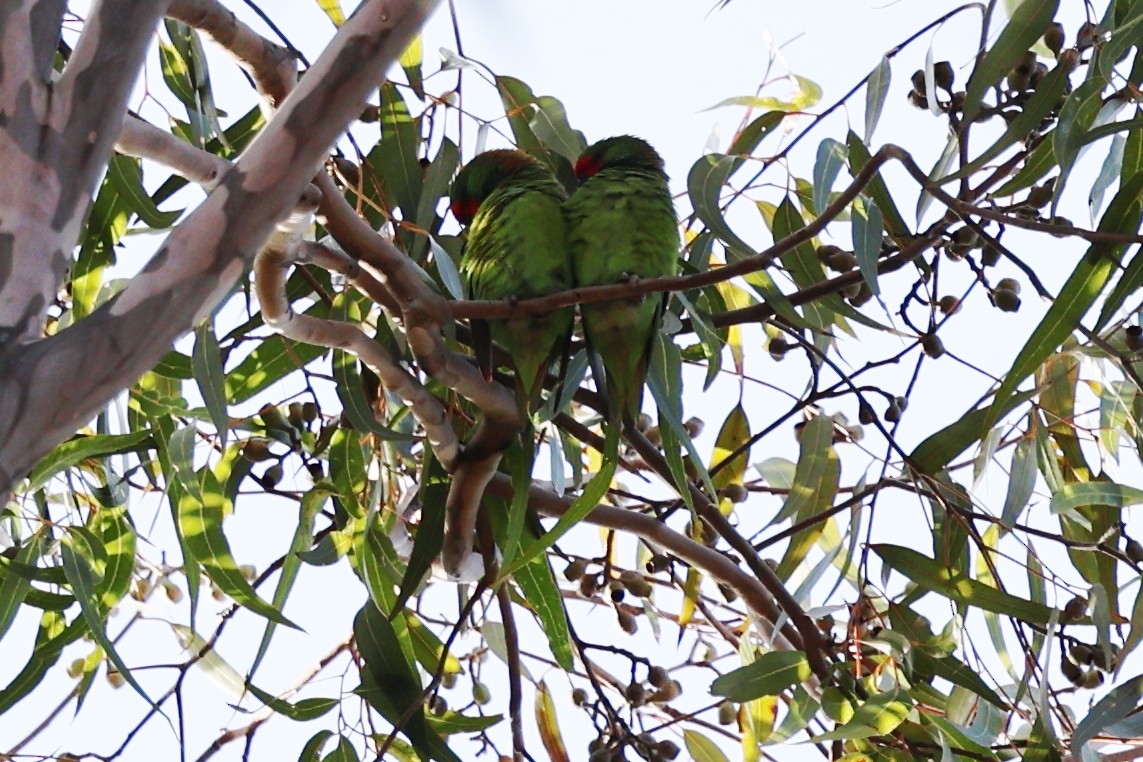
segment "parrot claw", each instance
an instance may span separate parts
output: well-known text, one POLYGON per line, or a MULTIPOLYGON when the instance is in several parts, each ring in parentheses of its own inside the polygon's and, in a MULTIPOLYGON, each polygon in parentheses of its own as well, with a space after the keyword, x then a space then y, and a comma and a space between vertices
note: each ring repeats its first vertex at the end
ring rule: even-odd
POLYGON ((515 309, 518 305, 520 301, 519 297, 515 295, 511 295, 506 297, 504 301, 506 302, 510 309, 515 309))

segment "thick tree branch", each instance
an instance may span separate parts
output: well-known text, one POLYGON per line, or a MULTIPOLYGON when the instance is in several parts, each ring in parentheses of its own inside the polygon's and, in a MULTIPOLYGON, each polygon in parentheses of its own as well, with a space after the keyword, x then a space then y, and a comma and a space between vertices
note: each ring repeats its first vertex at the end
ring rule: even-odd
POLYGON ((67 236, 74 243, 92 194, 104 171, 114 142, 121 131, 127 112, 127 101, 139 76, 156 27, 167 6, 166 0, 98 0, 91 9, 78 42, 53 90, 50 119, 45 140, 52 167, 61 180, 61 194, 52 221, 52 229, 73 229, 75 236, 67 236))
MULTIPOLYGON (((0 495, 6 494, 42 455, 61 442, 164 355, 175 338, 186 332, 228 294, 273 229, 298 203, 298 195, 323 164, 330 146, 358 114, 384 73, 419 28, 435 3, 431 0, 365 0, 258 137, 202 205, 173 232, 146 268, 116 297, 71 328, 14 352, 0 353, 0 495)), ((118 125, 107 137, 108 149, 119 132, 118 125)))
POLYGON ((71 250, 76 243, 88 204, 126 110, 126 101, 137 77, 154 28, 166 5, 165 1, 102 0, 94 5, 74 53, 57 84, 48 83, 63 11, 60 2, 26 3, 16 8, 8 2, 0 13, 0 70, 0 161, 6 170, 5 182, 0 185, 0 343, 33 340, 42 335, 46 310, 62 286, 71 250))
POLYGON ((217 0, 171 0, 167 15, 203 32, 231 54, 239 64, 251 77, 271 108, 279 106, 295 85, 297 74, 297 57, 292 51, 266 39, 238 19, 217 0))
POLYGON ((129 116, 125 121, 114 147, 119 152, 125 155, 154 161, 173 170, 186 179, 208 190, 214 188, 233 164, 227 159, 205 151, 178 137, 134 116, 129 116))
POLYGON ((294 253, 300 248, 292 232, 281 225, 283 236, 274 235, 255 260, 255 285, 264 320, 268 326, 290 338, 312 344, 342 349, 355 355, 378 376, 385 388, 402 399, 425 430, 428 441, 438 459, 447 470, 452 468, 459 452, 459 443, 443 406, 418 380, 391 358, 381 345, 371 339, 356 325, 299 314, 292 309, 285 291, 288 272, 296 260, 294 253))

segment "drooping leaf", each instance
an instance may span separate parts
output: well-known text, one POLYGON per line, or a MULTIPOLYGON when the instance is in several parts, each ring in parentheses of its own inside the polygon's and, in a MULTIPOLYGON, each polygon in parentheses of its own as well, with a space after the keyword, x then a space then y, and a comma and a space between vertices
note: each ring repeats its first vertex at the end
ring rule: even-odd
POLYGON ((888 56, 884 56, 867 78, 864 126, 863 138, 866 143, 870 141, 880 118, 891 80, 891 68, 888 56))
MULTIPOLYGON (((1011 397, 1020 383, 1043 363, 1071 333, 1102 292, 1119 263, 1126 245, 1096 243, 1091 245, 1060 291, 1055 301, 1020 351, 1002 382, 981 428, 990 428, 1007 410, 1011 397)), ((1121 186, 1099 225, 1099 231, 1135 233, 1138 229, 1143 206, 1143 173, 1138 173, 1121 186)))
MULTIPOLYGON (((800 452, 790 493, 775 521, 790 519, 796 524, 819 515, 832 506, 840 478, 840 465, 837 454, 832 445, 833 435, 833 419, 828 416, 818 416, 807 422, 800 432, 800 452)), ((776 570, 780 578, 787 579, 802 561, 821 535, 825 524, 819 522, 797 532, 792 538, 776 570)))
POLYGON ((556 713, 556 708, 545 683, 541 682, 536 688, 535 707, 536 722, 548 759, 554 762, 568 762, 569 758, 562 737, 556 713))
POLYGON ((874 544, 869 547, 891 568, 922 588, 963 604, 1037 624, 1046 624, 1051 619, 1053 610, 1042 604, 1020 598, 970 578, 964 572, 951 570, 940 563, 909 548, 886 544, 874 544))
POLYGON ((187 545, 215 585, 242 606, 272 621, 297 629, 296 625, 283 615, 277 608, 263 600, 241 573, 222 528, 223 519, 231 510, 231 503, 214 473, 208 467, 197 473, 193 468, 192 449, 196 433, 193 427, 184 427, 173 433, 170 442, 171 462, 183 491, 178 502, 178 524, 187 545))
POLYGON ((195 341, 192 352, 191 361, 192 371, 200 392, 220 439, 220 447, 225 448, 229 433, 229 421, 225 385, 225 378, 220 349, 212 321, 207 320, 200 324, 195 330, 195 341))

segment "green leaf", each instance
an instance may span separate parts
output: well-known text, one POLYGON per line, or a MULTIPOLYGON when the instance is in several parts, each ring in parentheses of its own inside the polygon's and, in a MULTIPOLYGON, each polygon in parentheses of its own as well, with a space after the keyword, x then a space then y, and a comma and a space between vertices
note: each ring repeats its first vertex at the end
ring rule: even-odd
MULTIPOLYGON (((361 683, 356 692, 391 722, 396 723, 407 710, 421 702, 421 684, 412 663, 408 658, 393 623, 369 601, 354 618, 354 636, 362 661, 360 673, 361 683)), ((401 731, 421 754, 433 759, 459 762, 459 758, 450 751, 438 734, 429 727, 423 709, 419 707, 411 712, 401 731)))
POLYGON ((222 529, 223 518, 232 511, 232 505, 217 478, 209 468, 203 469, 201 476, 194 471, 191 459, 195 431, 192 426, 176 430, 170 441, 171 464, 184 491, 178 501, 177 520, 186 544, 212 581, 238 604, 270 620, 296 629, 300 629, 276 608, 259 597, 254 589, 241 574, 222 529))
POLYGON ((1071 741, 1071 750, 1077 759, 1086 758, 1082 748, 1094 737, 1109 726, 1123 719, 1136 710, 1143 698, 1143 675, 1138 675, 1117 685, 1094 706, 1075 728, 1071 741))
MULTIPOLYGON (((414 437, 387 427, 378 420, 366 396, 362 379, 357 367, 358 358, 353 354, 342 350, 334 350, 332 354, 333 375, 336 386, 336 392, 345 413, 355 430, 372 434, 384 441, 410 441, 414 437)), ((363 318, 358 300, 351 292, 345 291, 335 297, 331 315, 334 320, 359 324, 363 318)))
MULTIPOLYGON (((826 275, 811 243, 806 242, 783 254, 781 261, 799 288, 804 289, 826 280, 826 275)), ((802 308, 808 322, 818 331, 829 332, 833 324, 844 326, 846 321, 838 314, 852 311, 837 294, 830 294, 824 298, 808 303, 802 308)), ((775 211, 772 227, 774 240, 782 240, 805 227, 804 219, 788 194, 775 211)))
POLYGON ((854 253, 864 280, 874 295, 880 294, 877 265, 880 258, 884 227, 881 213, 875 202, 870 202, 865 209, 859 210, 855 203, 851 222, 854 253))
MULTIPOLYGON (((31 580, 14 568, 12 564, 1 564, 0 569, 0 640, 8 630, 26 596, 31 589, 31 580)), ((43 552, 44 546, 41 532, 36 532, 21 545, 15 545, 15 561, 30 566, 43 552)))
POLYGON ((88 459, 109 455, 145 451, 154 445, 150 431, 140 430, 128 434, 116 435, 78 435, 57 447, 47 455, 34 467, 29 475, 28 493, 41 488, 55 475, 88 459))
POLYGON ((561 593, 546 556, 538 556, 527 564, 517 569, 513 576, 540 623, 552 652, 561 668, 568 672, 574 670, 574 652, 572 648, 570 631, 561 593))
MULTIPOLYGON (((924 474, 934 474, 946 466, 955 458, 983 437, 985 433, 982 429, 992 412, 993 407, 976 409, 960 417, 953 423, 925 439, 910 455, 910 461, 914 468, 924 474)), ((1035 396, 1035 392, 1023 392, 1011 398, 1002 408, 999 416, 1003 416, 1019 405, 1035 396)))
POLYGON ((1054 153, 1052 147, 1052 140, 1046 139, 1039 142, 1025 160, 1020 170, 1009 180, 990 194, 990 198, 1001 198, 1010 196, 1039 182, 1056 164, 1054 153))
POLYGON ((682 417, 682 360, 678 347, 667 337, 660 333, 653 348, 647 381, 658 410, 658 422, 662 443, 662 449, 674 480, 674 486, 686 505, 693 510, 693 501, 690 492, 690 485, 680 448, 685 450, 691 462, 697 470, 705 488, 712 497, 717 494, 705 464, 695 448, 693 439, 684 427, 682 417))
POLYGON ((370 166, 374 168, 380 182, 384 200, 388 208, 399 207, 402 211, 403 217, 412 220, 416 215, 421 194, 423 171, 419 158, 420 135, 419 128, 410 115, 407 105, 396 86, 387 82, 381 85, 380 112, 381 139, 370 153, 368 159, 370 166))
POLYGON ((430 238, 429 243, 433 256, 433 260, 440 278, 447 291, 455 300, 462 300, 466 298, 463 282, 456 263, 446 250, 434 238, 430 238))
POLYGON ((1124 268, 1118 280, 1105 299, 1093 330, 1098 331, 1104 328, 1108 323, 1119 311, 1129 297, 1143 287, 1143 247, 1139 247, 1130 261, 1124 268))
POLYGON ((887 566, 903 575, 922 589, 933 592, 965 605, 1016 618, 1029 623, 1046 625, 1055 611, 1045 605, 1017 597, 970 578, 963 572, 949 569, 942 564, 909 548, 886 544, 873 544, 869 548, 879 555, 887 566))
POLYGON ((1009 476, 1009 482, 1000 522, 1010 528, 1027 505, 1033 493, 1037 473, 1035 457, 1032 446, 1032 439, 1024 438, 1015 445, 1009 476))
POLYGON ((219 344, 215 334, 212 321, 208 320, 201 323, 195 330, 195 340, 192 353, 191 363, 193 374, 212 421, 220 438, 220 446, 225 449, 229 431, 229 421, 225 385, 225 377, 219 344))
POLYGON ((832 731, 815 736, 811 740, 816 743, 827 741, 868 738, 874 736, 883 736, 889 734, 904 722, 913 706, 908 693, 902 690, 892 690, 874 696, 856 709, 853 716, 848 722, 832 731))
POLYGON ((1067 484, 1052 495, 1051 510, 1053 514, 1066 512, 1081 507, 1092 505, 1109 506, 1118 508, 1143 503, 1143 490, 1110 482, 1087 482, 1067 484))
POLYGON ((576 498, 552 528, 547 531, 540 537, 528 543, 510 566, 501 570, 500 579, 502 580, 514 574, 549 548, 578 523, 597 505, 609 488, 616 469, 618 458, 619 426, 608 427, 603 453, 601 469, 585 486, 580 496, 576 498))
POLYGON ((695 762, 730 762, 726 756, 714 742, 697 731, 689 728, 683 731, 684 743, 691 760, 695 762))
MULTIPOLYGON (((232 405, 246 401, 292 372, 306 366, 312 361, 328 352, 327 348, 285 338, 277 334, 261 341, 258 346, 226 375, 226 395, 232 405)), ((319 302, 309 309, 304 313, 316 317, 329 317, 328 308, 324 302, 319 302)))
POLYGON ((741 159, 720 154, 708 154, 697 160, 690 170, 687 180, 687 188, 695 214, 718 238, 740 256, 754 256, 754 250, 732 230, 726 220, 720 207, 722 189, 726 184, 730 175, 741 165, 741 159))
POLYGON ((189 109, 195 109, 195 86, 191 79, 189 69, 178 49, 173 45, 160 41, 159 48, 162 74, 164 80, 172 94, 185 106, 189 109))
POLYGON ((421 506, 421 517, 412 552, 409 559, 393 611, 399 611, 419 586, 442 550, 445 520, 445 506, 449 485, 448 474, 428 449, 422 471, 419 495, 421 506))
POLYGON ((427 717, 429 726, 438 733, 442 735, 447 735, 463 733, 479 733, 500 723, 503 719, 503 715, 467 716, 454 711, 447 711, 441 715, 431 715, 427 717))
POLYGON ((179 218, 183 210, 163 212, 158 209, 154 201, 147 193, 142 183, 140 161, 136 158, 120 155, 114 155, 108 164, 107 173, 120 197, 142 222, 152 228, 160 230, 168 228, 179 218))
POLYGON ((279 714, 298 722, 307 722, 322 716, 341 704, 339 699, 314 697, 300 700, 293 704, 264 691, 247 681, 244 687, 259 700, 279 714))
POLYGON ((1061 171, 1053 186, 1053 202, 1051 211, 1054 215, 1067 179, 1081 150, 1085 144, 1084 138, 1103 106, 1102 90, 1107 86, 1105 81, 1089 78, 1068 96, 1064 104, 1060 109, 1056 128, 1052 135, 1053 151, 1061 171))
POLYGON ((103 581, 101 572, 106 565, 108 557, 99 539, 84 527, 69 527, 61 544, 61 559, 63 568, 92 635, 112 663, 131 687, 153 707, 158 711, 158 706, 137 682, 115 648, 113 643, 106 633, 104 620, 111 609, 104 607, 102 597, 98 591, 103 581))
MULTIPOLYGON (((417 262, 423 261, 425 247, 439 231, 441 219, 437 214, 440 199, 448 194, 449 187, 459 162, 459 151, 455 143, 445 137, 437 154, 425 172, 421 197, 415 217, 415 224, 419 232, 414 241, 409 255, 417 262)), ((439 255, 435 252, 434 258, 439 255)))
POLYGON ((41 617, 33 652, 27 663, 5 688, 0 689, 0 715, 4 713, 31 692, 41 681, 51 667, 57 662, 62 651, 66 646, 78 640, 87 633, 86 620, 82 617, 68 626, 62 614, 54 611, 45 611, 41 617))
POLYGON ((867 78, 864 127, 863 139, 866 144, 870 141, 880 118, 891 80, 891 68, 888 56, 884 56, 867 78))
MULTIPOLYGON (((276 587, 270 604, 279 611, 283 608, 299 572, 302 562, 300 554, 310 548, 313 543, 315 518, 329 497, 334 493, 327 483, 318 483, 304 494, 300 502, 298 521, 290 547, 283 559, 276 587)), ((246 675, 251 680, 267 651, 277 624, 274 620, 266 621, 262 640, 246 675)), ((274 711, 280 711, 276 706, 274 711)))
POLYGON ((727 460, 738 448, 746 444, 751 437, 750 426, 743 404, 739 402, 728 414, 719 431, 711 458, 711 469, 718 468, 717 472, 712 477, 712 483, 717 490, 733 483, 741 484, 749 462, 750 447, 746 448, 731 460, 727 460))
POLYGON ((1043 34, 1048 25, 1055 16, 1060 0, 1024 0, 1015 11, 994 45, 984 56, 970 78, 966 91, 964 109, 964 123, 970 122, 979 112, 986 90, 999 82, 1022 56, 1043 34))
POLYGON ((100 554, 103 559, 102 579, 96 586, 94 591, 103 609, 108 612, 128 593, 134 573, 136 556, 136 534, 128 518, 126 507, 103 508, 91 515, 90 524, 91 535, 101 548, 100 554))
POLYGON ((416 660, 428 674, 434 674, 443 660, 444 663, 443 675, 457 675, 463 672, 460 661, 447 650, 444 643, 410 610, 404 609, 401 614, 404 622, 408 640, 416 660))
POLYGON ((844 145, 831 138, 826 138, 819 144, 813 174, 813 204, 815 209, 819 211, 825 208, 828 202, 832 188, 841 169, 845 165, 846 149, 844 145))
POLYGON ((725 697, 733 702, 745 702, 765 696, 776 696, 789 687, 809 679, 812 674, 806 653, 795 651, 762 653, 754 662, 726 673, 715 679, 710 688, 712 694, 725 697))
MULTIPOLYGON (((900 213, 879 172, 871 180, 864 191, 883 214, 885 228, 890 235, 901 237, 910 235, 909 229, 900 213)), ((847 153, 850 174, 856 176, 870 161, 871 155, 867 146, 854 132, 850 131, 847 138, 847 153)))
MULTIPOLYGON (((823 415, 811 419, 800 431, 800 453, 795 472, 794 483, 784 504, 774 521, 792 520, 796 523, 818 516, 832 506, 838 488, 840 473, 840 464, 833 446, 833 418, 823 415)), ((824 531, 825 523, 819 522, 796 533, 792 538, 776 570, 779 577, 786 580, 799 565, 824 531)))
POLYGON ((344 736, 340 736, 337 747, 329 754, 323 758, 323 762, 359 762, 359 758, 351 740, 344 736))
POLYGON ((923 674, 934 675, 962 688, 1000 708, 1005 708, 1010 705, 982 679, 979 673, 954 657, 950 656, 937 657, 918 649, 912 653, 914 668, 923 674))
POLYGON ((535 110, 530 120, 530 126, 534 134, 550 149, 574 163, 587 147, 586 140, 582 132, 571 128, 564 105, 557 99, 551 96, 540 96, 534 99, 535 110))
MULTIPOLYGON (((1057 64, 1031 95, 1020 111, 997 140, 986 150, 956 172, 941 179, 942 184, 970 176, 987 164, 1009 147, 1026 138, 1058 104, 1069 83, 1068 76, 1070 69, 1066 64, 1057 64)), ((993 195, 1006 195, 1034 183, 1038 177, 1036 173, 1044 174, 1057 162, 1056 157, 1051 147, 1042 147, 1055 141, 1045 140, 1025 162, 1025 168, 1005 186, 993 195)))
MULTIPOLYGON (((1084 257, 1076 267, 1042 320, 1019 353, 1005 376, 981 427, 988 430, 1005 414, 1011 397, 1020 383, 1043 363, 1072 332, 1102 292, 1114 271, 1118 268, 1125 245, 1095 243, 1090 246, 1084 257)), ((1100 222, 1099 230, 1103 232, 1137 232, 1143 210, 1143 173, 1138 173, 1120 187, 1100 222)))
POLYGON ((789 113, 782 111, 769 111, 753 120, 736 135, 727 153, 739 158, 737 166, 732 170, 731 175, 746 163, 740 158, 752 154, 765 137, 777 127, 789 113))
POLYGON ((328 739, 334 735, 332 731, 323 729, 310 738, 304 746, 297 762, 317 762, 320 751, 328 739))

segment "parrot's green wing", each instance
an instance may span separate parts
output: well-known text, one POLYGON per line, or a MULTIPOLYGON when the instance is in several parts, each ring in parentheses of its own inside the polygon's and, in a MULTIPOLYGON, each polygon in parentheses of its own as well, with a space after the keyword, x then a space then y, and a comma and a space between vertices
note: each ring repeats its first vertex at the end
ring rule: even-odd
MULTIPOLYGON (((479 300, 528 299, 568 290, 573 286, 567 246, 566 229, 560 200, 547 193, 523 188, 505 188, 493 192, 473 221, 461 266, 470 298, 479 300)), ((563 308, 541 317, 524 317, 488 321, 490 337, 507 350, 514 364, 523 400, 533 406, 539 399, 544 378, 552 360, 562 352, 572 328, 573 314, 571 308, 563 308)))
MULTIPOLYGON (((565 206, 576 286, 612 284, 629 280, 672 275, 676 273, 679 242, 677 222, 661 161, 648 144, 635 138, 626 137, 604 140, 589 148, 577 164, 577 173, 587 178, 565 206)), ((608 418, 614 422, 632 421, 639 415, 651 344, 657 330, 665 302, 665 298, 655 295, 643 298, 581 304, 584 329, 587 340, 603 362, 609 402, 608 418)))
MULTIPOLYGON (((470 222, 460 268, 468 298, 478 300, 522 300, 549 295, 572 288, 572 272, 562 205, 566 193, 544 165, 517 151, 493 151, 476 158, 462 172, 455 185, 463 186, 454 193, 454 209, 466 188, 480 203, 470 222)), ((487 324, 487 336, 507 350, 516 371, 517 389, 524 418, 540 402, 544 379, 552 361, 564 351, 572 329, 574 314, 572 308, 562 308, 544 316, 474 321, 473 329, 478 345, 487 324)), ((491 376, 490 350, 477 346, 477 359, 491 376)))

